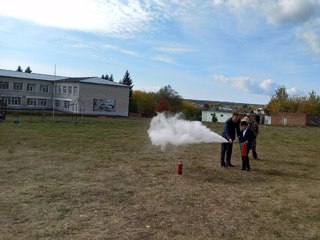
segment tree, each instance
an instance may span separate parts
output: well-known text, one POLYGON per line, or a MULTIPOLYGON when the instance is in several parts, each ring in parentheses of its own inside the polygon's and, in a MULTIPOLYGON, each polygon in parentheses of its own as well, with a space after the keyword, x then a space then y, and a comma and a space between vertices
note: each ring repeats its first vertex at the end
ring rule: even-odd
POLYGON ((158 112, 169 111, 171 112, 172 110, 172 106, 171 108, 169 101, 167 99, 163 99, 161 100, 157 103, 156 110, 158 112))
POLYGON ((207 103, 206 102, 203 106, 205 109, 209 109, 210 107, 211 106, 207 103))
POLYGON ((217 117, 215 113, 213 113, 212 116, 212 122, 214 123, 218 121, 217 117))
POLYGON ((23 71, 20 65, 19 65, 16 71, 18 72, 22 72, 23 71))
POLYGON ((133 82, 128 71, 129 70, 127 70, 122 80, 119 81, 120 84, 122 84, 126 85, 130 87, 129 94, 129 112, 133 112, 134 111, 133 100, 132 102, 132 97, 133 89, 132 91, 133 86, 133 82))
POLYGON ((311 91, 308 96, 293 97, 289 97, 284 86, 279 88, 277 88, 275 93, 266 107, 266 112, 268 113, 287 112, 298 112, 315 114, 319 114, 320 112, 320 98, 316 93, 315 91, 311 91))
POLYGON ((31 73, 32 71, 29 65, 25 70, 26 73, 31 73))
POLYGON ((149 93, 142 91, 133 91, 133 102, 137 109, 137 113, 138 112, 144 117, 150 117, 154 115, 156 107, 156 102, 152 95, 149 93))
POLYGON ((268 103, 266 107, 266 111, 269 113, 286 112, 288 111, 288 107, 287 103, 288 99, 288 94, 285 87, 283 86, 278 88, 277 88, 269 103, 268 103))
POLYGON ((195 104, 189 101, 182 101, 181 110, 185 118, 185 119, 190 120, 198 120, 201 116, 201 111, 198 105, 195 104))
POLYGON ((170 85, 167 85, 159 90, 158 92, 154 93, 153 94, 155 98, 158 103, 163 100, 167 100, 169 104, 171 110, 168 111, 178 112, 181 111, 182 100, 183 100, 176 90, 172 89, 170 85))
POLYGON ((114 82, 114 78, 112 74, 110 74, 109 81, 110 81, 114 82))

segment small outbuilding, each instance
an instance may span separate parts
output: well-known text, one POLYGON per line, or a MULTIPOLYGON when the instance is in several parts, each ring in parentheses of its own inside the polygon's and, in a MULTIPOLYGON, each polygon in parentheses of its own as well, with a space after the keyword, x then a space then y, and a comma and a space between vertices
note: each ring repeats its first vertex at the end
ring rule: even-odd
POLYGON ((314 114, 298 113, 284 112, 280 112, 270 116, 270 124, 273 125, 293 126, 320 126, 320 114, 314 114))
POLYGON ((212 120, 215 115, 215 118, 216 116, 217 122, 223 123, 227 121, 226 120, 232 116, 232 111, 225 111, 211 110, 207 109, 209 110, 204 109, 203 111, 202 109, 202 121, 205 122, 213 122, 212 120))

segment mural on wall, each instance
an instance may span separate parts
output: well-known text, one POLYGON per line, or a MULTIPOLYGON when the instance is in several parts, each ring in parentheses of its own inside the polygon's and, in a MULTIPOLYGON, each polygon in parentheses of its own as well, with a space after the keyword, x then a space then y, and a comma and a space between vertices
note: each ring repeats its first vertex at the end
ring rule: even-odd
POLYGON ((102 112, 115 112, 116 106, 116 102, 115 100, 103 99, 93 99, 93 111, 102 112))

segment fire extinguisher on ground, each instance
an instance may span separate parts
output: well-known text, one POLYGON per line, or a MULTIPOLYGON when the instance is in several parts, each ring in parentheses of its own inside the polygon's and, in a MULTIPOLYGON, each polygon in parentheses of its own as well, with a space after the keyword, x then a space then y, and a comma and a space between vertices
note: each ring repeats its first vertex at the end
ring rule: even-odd
POLYGON ((178 165, 178 172, 177 170, 178 175, 182 175, 183 164, 181 160, 178 165))

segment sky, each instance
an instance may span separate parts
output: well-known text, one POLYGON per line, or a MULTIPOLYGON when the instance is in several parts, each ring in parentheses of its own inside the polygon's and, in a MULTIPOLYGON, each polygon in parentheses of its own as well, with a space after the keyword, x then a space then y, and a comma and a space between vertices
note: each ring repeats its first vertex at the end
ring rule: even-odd
POLYGON ((72 77, 92 77, 112 74, 115 81, 121 80, 127 69, 134 83, 133 90, 156 91, 165 86, 169 85, 185 99, 238 102, 246 103, 267 104, 278 87, 285 87, 290 96, 305 95, 312 91, 320 93, 320 0, 145 0, 0 0, 0 69, 16 70, 19 65, 23 70, 29 66, 33 73, 38 73, 72 77))

